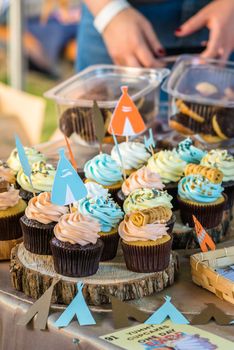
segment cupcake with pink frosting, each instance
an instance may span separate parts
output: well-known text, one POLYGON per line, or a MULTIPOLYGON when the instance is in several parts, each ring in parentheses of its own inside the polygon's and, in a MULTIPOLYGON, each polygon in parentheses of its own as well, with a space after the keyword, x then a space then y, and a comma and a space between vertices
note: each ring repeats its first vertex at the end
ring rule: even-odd
POLYGON ((62 215, 66 214, 68 210, 67 207, 63 206, 56 205, 51 202, 51 192, 43 192, 36 196, 31 198, 25 211, 25 215, 21 218, 20 222, 23 233, 23 237, 25 248, 32 253, 42 255, 51 255, 50 241, 54 236, 53 232, 56 224, 58 222, 62 215))
POLYGON ((54 229, 54 233, 55 237, 51 240, 51 248, 54 261, 54 267, 56 272, 61 275, 75 277, 82 277, 92 275, 97 272, 103 248, 103 243, 99 237, 99 233, 101 229, 100 223, 95 219, 90 216, 86 216, 76 212, 64 215, 60 218, 54 229))
POLYGON ((0 241, 14 240, 18 239, 22 237, 22 232, 19 223, 20 218, 24 215, 24 212, 26 207, 26 203, 20 198, 19 194, 19 190, 16 189, 5 180, 4 178, 0 177, 0 241))
POLYGON ((132 271, 142 273, 147 273, 161 271, 167 268, 169 264, 172 239, 168 232, 169 228, 167 224, 172 214, 171 210, 169 208, 159 207, 147 209, 127 214, 119 226, 119 234, 121 238, 121 243, 127 268, 132 271))
POLYGON ((143 167, 134 172, 123 182, 121 190, 117 193, 117 201, 120 206, 122 206, 124 201, 130 193, 137 189, 145 188, 162 190, 165 186, 162 182, 160 176, 160 175, 155 172, 150 170, 148 167, 144 166, 143 167))

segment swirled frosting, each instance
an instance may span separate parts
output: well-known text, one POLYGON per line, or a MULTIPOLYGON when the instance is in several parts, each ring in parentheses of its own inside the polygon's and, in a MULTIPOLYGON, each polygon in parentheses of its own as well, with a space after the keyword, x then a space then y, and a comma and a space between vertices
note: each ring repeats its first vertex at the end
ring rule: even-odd
POLYGON ((118 165, 114 159, 112 159, 110 155, 106 154, 99 154, 90 160, 85 164, 84 169, 85 175, 87 179, 91 179, 98 183, 103 185, 106 186, 115 184, 121 181, 122 181, 122 175, 120 167, 118 165))
POLYGON ((178 182, 183 175, 184 169, 187 163, 179 157, 179 156, 176 151, 163 150, 153 155, 148 161, 148 167, 153 171, 157 172, 160 176, 162 180, 163 183, 178 182))
MULTIPOLYGON (((124 169, 128 170, 133 169, 137 169, 144 165, 147 161, 150 156, 150 154, 147 150, 144 144, 137 142, 123 142, 119 144, 119 150, 123 160, 123 163, 124 169)), ((122 166, 121 161, 120 161, 116 147, 117 146, 114 146, 111 152, 111 156, 117 163, 121 168, 122 166)))
POLYGON ((227 150, 223 150, 217 149, 216 150, 212 150, 207 153, 202 159, 201 161, 201 165, 203 165, 217 168, 222 171, 224 176, 223 179, 224 182, 230 181, 234 181, 234 156, 230 154, 229 154, 227 150))
POLYGON ((90 198, 104 197, 104 198, 108 197, 108 189, 105 188, 101 185, 95 182, 90 181, 90 182, 85 183, 85 187, 86 187, 88 192, 87 197, 90 198))
POLYGON ((123 182, 122 187, 122 191, 124 194, 126 196, 136 189, 143 188, 153 188, 161 190, 165 187, 162 183, 160 176, 155 172, 151 171, 148 167, 144 166, 143 167, 139 169, 133 173, 123 182))
POLYGON ((130 194, 126 199, 124 202, 123 207, 123 208, 126 214, 127 213, 133 212, 139 210, 156 207, 161 206, 167 207, 171 209, 172 208, 171 199, 172 201, 172 196, 171 196, 166 192, 168 191, 162 191, 154 189, 149 189, 145 188, 143 189, 138 189, 130 193, 130 194))
POLYGON ((198 147, 193 146, 193 143, 191 139, 190 138, 186 138, 186 139, 179 143, 176 149, 176 151, 181 159, 185 161, 187 163, 192 163, 199 164, 202 158, 205 156, 206 152, 197 148, 198 147))
MULTIPOLYGON (((36 162, 41 161, 46 161, 46 157, 40 152, 38 151, 34 148, 24 147, 25 152, 27 156, 28 160, 30 164, 31 165, 36 162)), ((7 161, 8 166, 16 173, 20 170, 21 166, 19 158, 17 149, 14 149, 11 153, 7 161)))
POLYGON ((28 206, 25 211, 25 215, 26 215, 28 219, 35 220, 43 224, 48 224, 52 222, 58 222, 61 216, 67 213, 67 208, 64 206, 59 206, 51 203, 51 194, 48 192, 44 192, 30 199, 28 206))
POLYGON ((88 215, 96 219, 100 223, 102 232, 107 232, 111 231, 111 229, 116 227, 123 217, 124 214, 118 204, 113 201, 112 198, 107 198, 100 197, 96 198, 92 198, 88 199, 88 198, 81 199, 78 203, 78 211, 83 215, 88 215))
POLYGON ((167 235, 167 231, 168 229, 165 224, 160 224, 156 223, 148 224, 139 227, 134 225, 132 221, 130 220, 128 215, 126 215, 123 221, 120 223, 118 231, 121 238, 125 241, 131 242, 136 241, 143 241, 152 240, 154 241, 162 237, 162 236, 167 235))
POLYGON ((200 175, 190 175, 181 179, 178 185, 178 191, 179 197, 185 200, 189 200, 197 202, 206 203, 211 203, 217 200, 222 197, 223 187, 219 184, 215 184, 211 182, 206 178, 200 175))
POLYGON ((8 191, 0 193, 0 210, 5 210, 8 208, 13 207, 17 205, 20 199, 19 192, 19 190, 17 190, 12 186, 10 186, 8 190, 8 191))
POLYGON ((33 163, 32 166, 32 172, 31 176, 33 187, 33 189, 31 185, 29 179, 24 173, 22 169, 18 172, 17 177, 17 181, 20 186, 25 190, 38 193, 43 191, 50 192, 52 189, 53 184, 55 175, 56 172, 54 167, 50 164, 48 164, 42 161, 38 161, 40 162, 33 163))
POLYGON ((0 163, 0 177, 4 179, 6 181, 11 184, 15 184, 16 181, 15 174, 11 168, 9 168, 7 164, 2 162, 1 160, 0 163))
POLYGON ((77 212, 69 214, 63 215, 59 220, 54 229, 54 233, 57 239, 63 242, 68 242, 72 244, 78 244, 84 246, 91 243, 95 245, 99 237, 98 232, 100 232, 100 225, 98 221, 93 218, 89 216, 85 216, 77 212))

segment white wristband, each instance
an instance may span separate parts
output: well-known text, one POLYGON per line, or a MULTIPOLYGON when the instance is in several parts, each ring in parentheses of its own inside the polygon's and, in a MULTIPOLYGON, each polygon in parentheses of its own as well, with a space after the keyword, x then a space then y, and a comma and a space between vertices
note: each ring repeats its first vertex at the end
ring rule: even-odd
POLYGON ((94 22, 94 26, 101 35, 107 26, 116 15, 123 10, 131 6, 130 5, 126 0, 113 0, 104 7, 98 14, 95 18, 94 22))

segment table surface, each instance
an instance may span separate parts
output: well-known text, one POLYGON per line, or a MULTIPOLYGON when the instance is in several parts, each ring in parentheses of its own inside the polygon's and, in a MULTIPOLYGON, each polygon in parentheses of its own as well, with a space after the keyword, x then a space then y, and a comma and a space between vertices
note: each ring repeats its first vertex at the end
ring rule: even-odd
MULTIPOLYGON (((102 307, 91 307, 92 311, 98 325, 80 327, 75 319, 67 328, 58 330, 53 324, 65 307, 57 305, 52 306, 50 315, 48 319, 48 331, 43 331, 33 330, 33 323, 26 327, 17 326, 17 319, 31 306, 33 300, 25 296, 11 287, 9 269, 9 262, 1 262, 0 268, 0 350, 26 350, 33 347, 34 350, 60 349, 64 349, 68 350, 73 349, 100 349, 104 350, 108 349, 113 350, 118 348, 98 338, 100 335, 104 335, 114 331, 112 314, 110 306, 102 307), (73 339, 79 339, 79 346, 73 342, 73 339)), ((206 303, 214 303, 228 314, 234 316, 234 305, 228 303, 219 299, 213 294, 195 285, 191 280, 189 261, 189 257, 185 254, 180 252, 180 272, 177 276, 174 285, 159 293, 137 300, 128 302, 147 312, 151 313, 163 303, 163 296, 170 295, 174 304, 181 311, 190 319, 193 315, 197 314, 204 308, 206 303)), ((232 341, 234 341, 234 335, 233 326, 220 326, 212 322, 199 328, 209 331, 232 341)), ((219 247, 234 245, 234 239, 225 243, 220 244, 219 247)), ((128 325, 136 325, 131 320, 128 325)))

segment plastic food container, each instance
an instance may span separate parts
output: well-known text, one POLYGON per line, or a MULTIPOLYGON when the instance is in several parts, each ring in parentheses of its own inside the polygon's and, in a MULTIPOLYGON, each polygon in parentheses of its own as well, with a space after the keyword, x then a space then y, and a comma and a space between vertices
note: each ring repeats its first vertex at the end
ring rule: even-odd
POLYGON ((114 109, 121 94, 121 86, 125 85, 128 86, 128 92, 137 106, 147 126, 148 126, 154 121, 159 109, 159 97, 160 85, 162 81, 170 72, 168 69, 148 69, 121 67, 110 65, 96 65, 88 68, 45 93, 45 96, 55 100, 58 106, 59 124, 61 130, 68 138, 74 133, 79 134, 79 139, 91 143, 96 143, 95 131, 93 123, 93 115, 92 111, 93 101, 96 100, 102 112, 106 129, 107 129, 114 109))
POLYGON ((194 56, 185 55, 178 58, 172 69, 172 73, 162 87, 169 95, 169 123, 170 127, 185 135, 197 135, 199 139, 206 143, 219 143, 225 140, 234 138, 234 64, 230 62, 225 62, 218 60, 209 60, 194 56))

